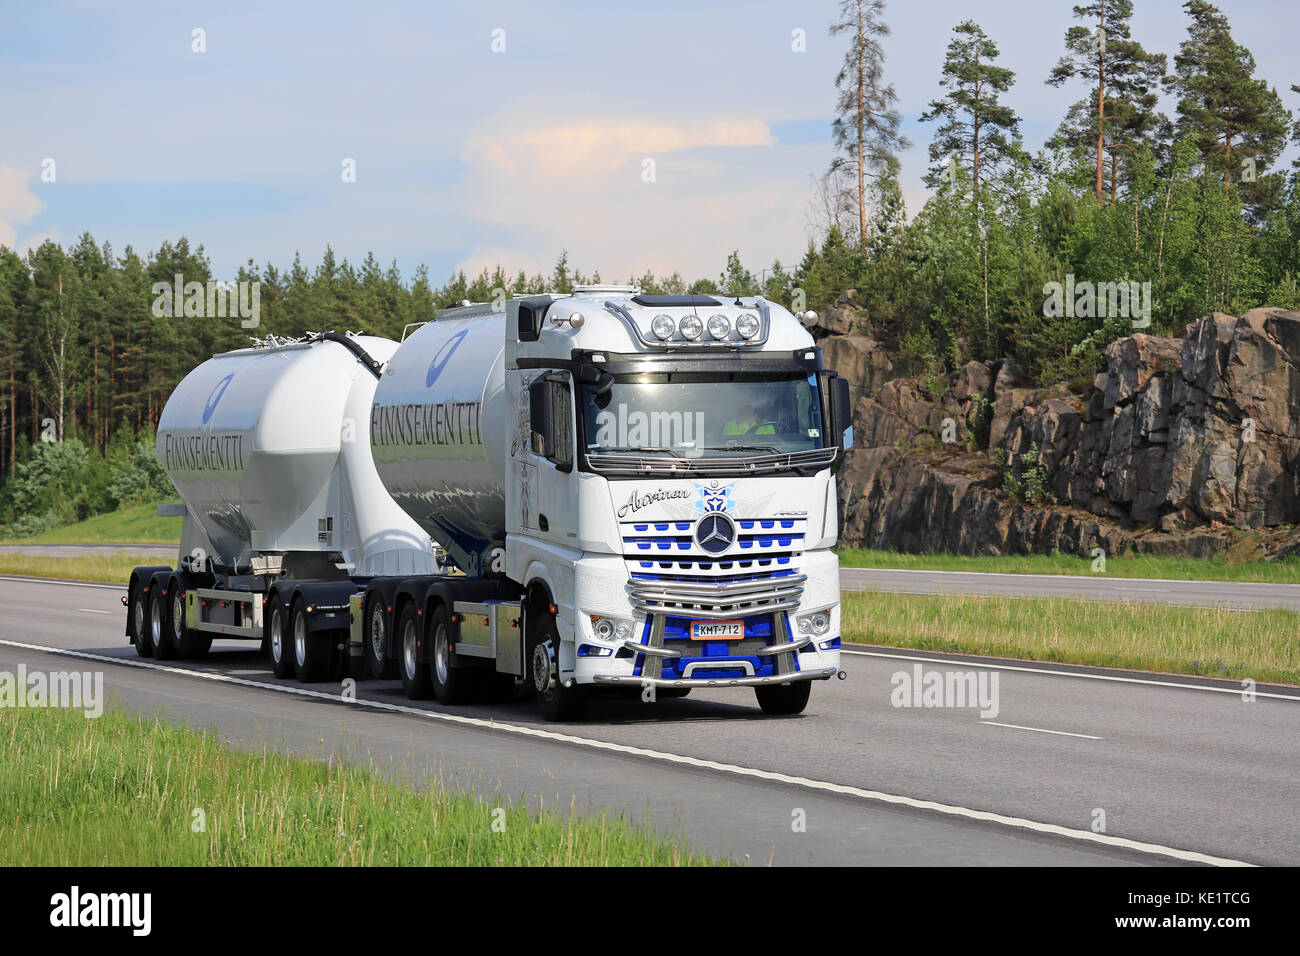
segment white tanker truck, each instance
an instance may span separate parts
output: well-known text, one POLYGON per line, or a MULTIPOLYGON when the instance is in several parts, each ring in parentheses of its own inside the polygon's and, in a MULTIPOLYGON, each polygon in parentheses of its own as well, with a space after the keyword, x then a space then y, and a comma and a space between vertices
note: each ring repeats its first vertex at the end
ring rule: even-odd
POLYGON ((186 376, 169 399, 158 426, 157 455, 184 501, 179 567, 137 567, 129 578, 126 633, 141 656, 189 658, 206 653, 213 639, 262 640, 277 676, 314 682, 352 677, 400 678, 408 696, 450 704, 512 695, 521 678, 549 720, 578 719, 593 688, 628 686, 648 701, 701 688, 751 686, 765 713, 796 714, 806 707, 812 682, 839 675, 840 631, 835 469, 851 438, 848 384, 829 369, 799 318, 764 298, 641 295, 634 288, 605 286, 443 310, 399 343, 363 335, 321 333, 216 355, 186 376))

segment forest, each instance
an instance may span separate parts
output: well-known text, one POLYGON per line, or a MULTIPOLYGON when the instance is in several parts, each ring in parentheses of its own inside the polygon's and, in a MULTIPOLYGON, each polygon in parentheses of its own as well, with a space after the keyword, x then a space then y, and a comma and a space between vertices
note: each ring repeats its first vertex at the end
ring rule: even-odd
MULTIPOLYGON (((908 213, 899 183, 899 153, 909 148, 885 65, 886 8, 882 0, 843 0, 832 34, 848 36, 848 49, 835 82, 834 155, 807 205, 813 235, 799 263, 774 263, 755 274, 731 251, 717 276, 687 280, 678 274, 605 277, 653 292, 698 291, 764 295, 785 305, 822 310, 850 288, 874 339, 896 351, 914 374, 934 376, 974 359, 1013 358, 1037 382, 1084 381, 1099 368, 1107 343, 1135 331, 1180 335, 1188 320, 1217 310, 1234 314, 1261 305, 1300 308, 1300 159, 1285 167, 1281 156, 1300 139, 1300 124, 1233 33, 1226 15, 1204 0, 1185 2, 1185 35, 1172 51, 1149 50, 1130 30, 1134 0, 1101 0, 1076 6, 1059 42, 1062 57, 1048 76, 1022 76, 1001 62, 997 41, 970 19, 955 25, 940 70, 940 94, 920 118, 934 132, 928 148, 930 194, 922 209, 908 213), (1045 83, 1062 89, 1061 124, 1045 143, 1026 145, 1006 95, 1016 83, 1045 83), (1048 305, 1053 282, 1072 290, 1106 283, 1149 290, 1150 320, 1107 313, 1103 297, 1081 296, 1063 309, 1048 305), (1175 109, 1161 113, 1162 92, 1175 109)), ((215 277, 203 246, 184 236, 144 253, 84 234, 67 249, 49 240, 21 255, 0 245, 0 527, 15 537, 172 493, 153 457, 151 433, 170 391, 187 372, 215 352, 245 346, 252 337, 299 335, 308 330, 359 330, 400 339, 406 324, 429 320, 435 308, 518 293, 563 292, 603 277, 581 272, 561 250, 550 275, 458 272, 436 287, 422 265, 405 279, 396 264, 338 259, 330 245, 313 267, 296 255, 287 267, 248 261, 235 276, 215 277), (155 283, 173 284, 178 274, 187 282, 259 282, 259 324, 246 329, 237 318, 157 317, 155 283)))

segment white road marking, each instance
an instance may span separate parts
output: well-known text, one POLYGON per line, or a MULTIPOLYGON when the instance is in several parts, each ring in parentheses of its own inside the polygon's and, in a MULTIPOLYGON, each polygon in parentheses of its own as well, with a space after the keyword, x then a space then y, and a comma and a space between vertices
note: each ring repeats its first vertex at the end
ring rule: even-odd
POLYGON ((1057 735, 1076 737, 1093 740, 1102 740, 1102 737, 1083 734, 1044 729, 1018 725, 1014 725, 986 720, 980 720, 979 723, 983 725, 989 725, 1007 728, 1038 732, 1057 735))
POLYGON ((487 719, 430 711, 378 701, 345 699, 340 695, 281 685, 133 659, 0 639, 0 645, 114 664, 158 670, 176 674, 328 701, 345 703, 496 732, 536 738, 740 776, 782 783, 815 791, 851 796, 867 801, 890 804, 1045 834, 1193 863, 1221 866, 1254 866, 1248 862, 1047 823, 791 775, 647 749, 487 719))
MULTIPOLYGON (((1215 687, 1199 684, 1129 677, 1083 673, 997 663, 987 663, 975 660, 954 660, 881 652, 841 649, 841 653, 858 656, 869 656, 891 659, 1009 671, 1015 671, 1067 677, 1131 683, 1224 693, 1240 696, 1244 693, 1243 689, 1215 687)), ((1300 702, 1300 695, 1288 695, 1255 690, 1254 697, 1300 702)))
POLYGON ((93 613, 106 614, 113 613, 113 611, 96 609, 78 608, 77 610, 85 612, 93 613))

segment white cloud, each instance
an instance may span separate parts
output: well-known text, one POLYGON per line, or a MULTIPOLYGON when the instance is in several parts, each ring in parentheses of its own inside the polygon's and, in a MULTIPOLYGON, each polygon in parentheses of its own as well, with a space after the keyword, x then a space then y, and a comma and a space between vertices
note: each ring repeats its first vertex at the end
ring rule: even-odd
POLYGON ((44 203, 31 192, 26 184, 27 177, 16 168, 6 165, 0 164, 0 246, 6 246, 12 249, 17 247, 17 228, 33 219, 44 207, 44 203))
POLYGON ((605 281, 622 281, 649 268, 662 275, 679 269, 688 280, 719 274, 731 249, 738 249, 751 270, 801 254, 806 241, 803 203, 807 193, 807 168, 820 162, 817 146, 778 146, 769 125, 760 119, 699 117, 679 120, 604 115, 554 120, 538 111, 489 118, 466 137, 461 155, 468 174, 458 190, 464 218, 475 224, 509 232, 510 249, 480 248, 462 264, 479 264, 500 253, 503 263, 546 262, 538 271, 546 273, 559 249, 568 249, 571 262, 585 273, 598 269, 605 281), (646 175, 646 160, 654 160, 652 182, 646 175))

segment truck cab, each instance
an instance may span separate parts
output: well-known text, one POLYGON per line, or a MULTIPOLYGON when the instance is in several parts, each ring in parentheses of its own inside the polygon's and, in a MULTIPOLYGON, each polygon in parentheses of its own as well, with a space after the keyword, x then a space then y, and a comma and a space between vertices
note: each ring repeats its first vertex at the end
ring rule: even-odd
POLYGON ((554 640, 534 643, 528 656, 535 690, 574 698, 574 710, 588 685, 636 686, 647 700, 707 688, 752 686, 767 713, 799 713, 807 703, 811 682, 839 674, 840 627, 835 470, 851 438, 847 384, 824 366, 820 351, 798 318, 765 298, 701 295, 646 295, 628 287, 582 287, 572 295, 512 299, 506 309, 505 390, 511 403, 504 574, 527 588, 544 587, 554 608, 554 640))

